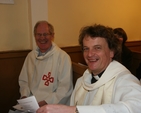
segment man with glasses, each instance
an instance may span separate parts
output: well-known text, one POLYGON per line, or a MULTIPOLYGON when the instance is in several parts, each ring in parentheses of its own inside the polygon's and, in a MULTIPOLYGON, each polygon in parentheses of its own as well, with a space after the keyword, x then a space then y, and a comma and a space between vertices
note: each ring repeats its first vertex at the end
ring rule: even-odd
POLYGON ((25 60, 24 64, 19 77, 19 82, 20 88, 21 98, 25 98, 30 96, 33 95, 35 96, 40 107, 46 104, 69 104, 70 97, 73 89, 72 78, 72 71, 71 60, 68 54, 61 49, 53 42, 54 36, 54 29, 52 25, 46 21, 40 21, 38 22, 37 22, 34 28, 34 35, 37 46, 36 50, 32 50, 27 56, 25 60))

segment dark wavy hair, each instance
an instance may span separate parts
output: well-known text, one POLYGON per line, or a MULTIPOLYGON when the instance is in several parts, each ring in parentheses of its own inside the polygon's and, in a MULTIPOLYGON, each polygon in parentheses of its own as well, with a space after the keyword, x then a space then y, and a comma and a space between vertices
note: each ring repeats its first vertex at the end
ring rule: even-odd
POLYGON ((117 38, 116 37, 114 33, 112 28, 104 26, 105 25, 95 24, 91 26, 89 26, 83 27, 80 31, 79 39, 79 43, 82 49, 83 49, 83 39, 88 36, 92 37, 90 38, 95 38, 99 37, 101 38, 105 38, 105 39, 108 44, 109 49, 113 51, 114 53, 113 61, 114 60, 120 61, 121 55, 121 49, 122 51, 119 39, 117 38))
POLYGON ((114 31, 114 35, 115 33, 119 39, 119 37, 122 38, 123 38, 123 40, 122 44, 126 44, 125 43, 127 39, 127 35, 125 31, 121 28, 116 28, 112 31, 114 31))

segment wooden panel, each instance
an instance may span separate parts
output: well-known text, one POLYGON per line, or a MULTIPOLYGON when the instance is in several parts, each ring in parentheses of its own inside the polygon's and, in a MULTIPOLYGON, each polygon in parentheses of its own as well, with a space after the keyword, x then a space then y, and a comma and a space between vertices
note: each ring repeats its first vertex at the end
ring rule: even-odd
POLYGON ((127 41, 126 44, 126 46, 130 47, 137 46, 141 46, 141 41, 127 41))
POLYGON ((84 72, 87 68, 87 66, 81 65, 77 63, 73 62, 72 61, 73 73, 73 84, 75 87, 76 80, 83 75, 84 72))
POLYGON ((68 47, 64 47, 60 48, 62 49, 68 53, 71 58, 72 61, 77 63, 82 62, 80 63, 86 64, 84 58, 83 59, 83 54, 81 49, 80 46, 72 46, 68 47))
POLYGON ((18 79, 22 66, 26 56, 29 52, 31 50, 28 50, 24 51, 12 51, 4 52, 0 52, 0 103, 1 107, 0 112, 3 113, 8 113, 9 109, 11 109, 13 105, 17 104, 17 101, 16 100, 20 98, 19 90, 18 79))
POLYGON ((131 42, 126 42, 126 46, 132 51, 139 52, 141 52, 141 41, 129 41, 131 42))

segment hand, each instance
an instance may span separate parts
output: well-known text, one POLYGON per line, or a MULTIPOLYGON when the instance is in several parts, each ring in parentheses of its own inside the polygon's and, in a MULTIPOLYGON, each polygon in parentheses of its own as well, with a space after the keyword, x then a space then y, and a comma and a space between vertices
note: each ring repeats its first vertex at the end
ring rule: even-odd
POLYGON ((28 97, 26 96, 22 96, 21 99, 26 98, 28 97))
POLYGON ((41 107, 47 104, 45 101, 41 101, 38 103, 40 107, 41 107))
POLYGON ((39 108, 36 112, 37 113, 74 113, 76 109, 76 107, 74 106, 69 106, 56 104, 52 105, 54 104, 50 105, 49 104, 44 106, 43 106, 39 108))

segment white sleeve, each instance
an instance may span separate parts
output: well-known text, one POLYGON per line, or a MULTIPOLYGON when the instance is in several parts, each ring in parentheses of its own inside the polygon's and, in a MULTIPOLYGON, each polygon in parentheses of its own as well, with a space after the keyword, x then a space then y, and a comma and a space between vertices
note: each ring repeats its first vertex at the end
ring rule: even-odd
POLYGON ((79 112, 80 113, 122 113, 120 112, 125 113, 129 113, 129 110, 125 107, 127 106, 122 103, 118 104, 105 104, 98 106, 77 106, 77 108, 79 112))
POLYGON ((79 112, 80 113, 106 113, 102 106, 77 106, 77 108, 79 112))

